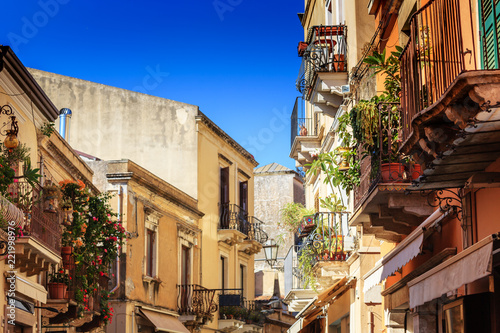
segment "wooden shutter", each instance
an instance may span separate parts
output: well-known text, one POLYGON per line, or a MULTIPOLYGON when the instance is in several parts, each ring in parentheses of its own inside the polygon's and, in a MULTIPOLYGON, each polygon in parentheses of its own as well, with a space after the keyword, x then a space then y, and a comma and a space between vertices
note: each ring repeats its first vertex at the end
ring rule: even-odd
POLYGON ((481 28, 481 45, 482 67, 485 69, 499 69, 499 47, 500 25, 500 0, 479 0, 479 9, 481 28))

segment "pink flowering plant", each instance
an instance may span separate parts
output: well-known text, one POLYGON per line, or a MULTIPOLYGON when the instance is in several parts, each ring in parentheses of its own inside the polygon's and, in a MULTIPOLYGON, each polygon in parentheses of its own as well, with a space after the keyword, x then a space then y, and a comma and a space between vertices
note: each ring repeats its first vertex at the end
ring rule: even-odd
POLYGON ((63 237, 63 244, 67 246, 73 246, 73 253, 75 264, 75 300, 79 303, 81 311, 89 311, 90 297, 99 298, 101 320, 105 323, 111 322, 112 312, 108 304, 109 294, 107 290, 107 283, 103 282, 107 279, 110 266, 116 258, 125 237, 125 230, 117 219, 117 215, 112 210, 109 204, 112 195, 105 193, 93 196, 81 181, 65 181, 60 183, 63 200, 70 200, 73 208, 73 219, 70 225, 64 226, 63 237))

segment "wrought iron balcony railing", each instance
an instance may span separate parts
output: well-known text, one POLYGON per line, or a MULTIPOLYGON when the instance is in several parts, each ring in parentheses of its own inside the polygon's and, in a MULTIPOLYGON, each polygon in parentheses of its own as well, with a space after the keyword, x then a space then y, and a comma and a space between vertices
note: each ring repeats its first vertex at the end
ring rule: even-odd
MULTIPOLYGON (((448 0, 430 0, 410 18, 410 39, 401 56, 401 64, 402 94, 401 103, 403 111, 402 117, 403 131, 401 141, 406 141, 413 131, 412 120, 415 115, 438 101, 459 74, 465 71, 479 69, 479 63, 476 57, 475 37, 477 32, 473 23, 471 9, 464 1, 448 0)), ((481 33, 484 40, 482 54, 486 55, 491 54, 490 59, 486 59, 485 68, 494 68, 495 61, 489 61, 494 58, 498 59, 499 53, 498 48, 488 49, 487 38, 491 38, 494 43, 495 28, 489 33, 481 33)))
POLYGON ((299 258, 303 255, 311 256, 315 262, 322 261, 345 261, 350 255, 354 248, 354 243, 346 244, 346 238, 353 239, 350 235, 348 226, 349 216, 349 212, 320 212, 315 214, 311 221, 314 225, 311 232, 304 238, 302 244, 298 250, 297 254, 299 258))
POLYGON ((305 282, 303 274, 299 268, 298 253, 300 249, 300 245, 293 245, 289 250, 285 258, 284 265, 285 291, 285 296, 293 289, 304 289, 305 282))
POLYGON ((61 238, 60 221, 61 217, 59 212, 47 211, 44 209, 42 199, 42 188, 38 185, 33 186, 26 182, 17 182, 9 186, 9 200, 14 203, 17 207, 23 211, 26 218, 26 223, 23 229, 24 234, 36 238, 45 245, 57 253, 60 253, 61 243, 61 238))
POLYGON ((301 97, 297 97, 294 106, 291 117, 291 147, 292 147, 297 136, 298 137, 317 136, 319 127, 319 120, 311 118, 305 118, 302 110, 302 118, 299 118, 299 109, 303 100, 301 97))
POLYGON ((360 162, 360 181, 359 185, 354 187, 354 210, 357 210, 379 183, 411 183, 411 181, 421 176, 421 170, 419 164, 410 163, 399 154, 399 149, 401 145, 402 128, 401 123, 401 109, 398 103, 380 103, 378 106, 378 131, 374 143, 368 149, 366 144, 360 144, 357 148, 357 158, 360 162))
POLYGON ((214 313, 219 309, 216 300, 216 289, 208 289, 196 284, 184 284, 182 285, 177 285, 178 293, 178 298, 177 305, 179 314, 184 315, 193 315, 201 319, 205 322, 212 319, 214 313))
POLYGON ((219 229, 230 229, 237 230, 243 233, 248 230, 248 214, 246 210, 236 204, 222 203, 220 209, 219 229))
POLYGON ((222 289, 218 290, 219 294, 219 319, 234 319, 258 325, 263 323, 264 317, 261 311, 264 303, 253 300, 246 300, 243 296, 243 289, 222 289))
MULTIPOLYGON (((81 271, 77 269, 72 258, 70 261, 64 261, 64 266, 59 269, 65 269, 68 279, 67 288, 63 298, 56 298, 65 302, 69 301, 73 301, 76 299, 76 295, 83 287, 77 278, 77 276, 85 273, 87 265, 84 265, 81 271)), ((90 312, 93 311, 99 312, 101 305, 101 293, 108 290, 109 277, 105 275, 99 277, 97 284, 97 288, 89 293, 90 297, 84 299, 83 304, 84 311, 90 312)), ((49 272, 46 273, 46 281, 50 281, 49 272)), ((59 320, 56 317, 54 321, 59 320)), ((49 299, 51 296, 49 292, 49 299)))
POLYGON ((343 25, 338 25, 334 26, 313 26, 309 31, 306 43, 299 44, 299 50, 303 44, 305 48, 298 54, 302 54, 302 62, 296 84, 297 90, 301 92, 305 98, 308 98, 311 92, 314 81, 318 72, 343 72, 347 71, 346 54, 347 56, 346 37, 347 27, 343 25))
POLYGON ((249 216, 246 210, 239 206, 238 205, 226 203, 227 204, 222 204, 220 210, 219 229, 225 230, 226 229, 237 230, 246 235, 248 240, 254 240, 262 244, 266 242, 269 236, 262 230, 263 222, 253 216, 249 216))
POLYGON ((263 230, 264 222, 263 222, 259 219, 253 216, 249 216, 250 222, 250 229, 248 233, 248 239, 256 241, 262 244, 263 244, 268 240, 268 236, 266 232, 263 230))

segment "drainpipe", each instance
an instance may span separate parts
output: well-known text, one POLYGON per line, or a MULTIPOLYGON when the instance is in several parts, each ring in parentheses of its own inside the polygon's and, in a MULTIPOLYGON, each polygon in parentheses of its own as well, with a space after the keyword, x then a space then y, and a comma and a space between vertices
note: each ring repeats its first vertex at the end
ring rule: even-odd
MULTIPOLYGON (((113 293, 119 288, 120 284, 120 249, 117 254, 116 261, 116 284, 114 288, 109 293, 113 293)), ((118 218, 121 223, 122 209, 122 188, 123 187, 119 186, 118 191, 118 201, 117 208, 118 218)))
POLYGON ((72 111, 68 108, 64 108, 60 110, 59 117, 60 121, 59 126, 59 133, 62 137, 64 139, 69 142, 69 119, 70 119, 72 115, 72 111))

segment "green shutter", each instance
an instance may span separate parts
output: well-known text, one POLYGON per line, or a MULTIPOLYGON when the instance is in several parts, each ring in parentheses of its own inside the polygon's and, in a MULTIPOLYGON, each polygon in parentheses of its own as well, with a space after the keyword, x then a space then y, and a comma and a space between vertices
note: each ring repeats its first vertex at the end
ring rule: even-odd
POLYGON ((481 36, 481 64, 484 69, 498 69, 500 60, 499 57, 499 47, 500 25, 500 0, 479 0, 479 12, 482 31, 481 36))

